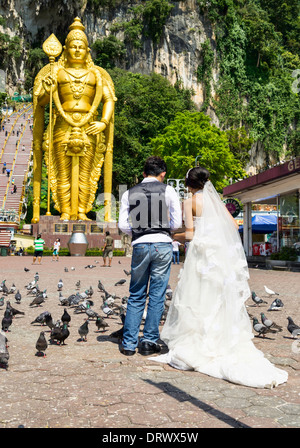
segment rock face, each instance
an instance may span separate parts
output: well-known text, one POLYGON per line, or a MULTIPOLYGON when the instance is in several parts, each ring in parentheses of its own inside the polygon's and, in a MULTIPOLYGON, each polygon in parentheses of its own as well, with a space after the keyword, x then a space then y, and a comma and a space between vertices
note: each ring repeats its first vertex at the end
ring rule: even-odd
MULTIPOLYGON (((196 0, 187 0, 180 2, 172 2, 174 6, 164 26, 160 41, 156 44, 149 38, 143 39, 141 48, 127 48, 128 57, 125 68, 130 71, 148 74, 154 71, 166 77, 171 83, 180 82, 184 88, 191 89, 194 93, 193 98, 196 104, 200 108, 203 101, 203 88, 202 83, 198 82, 196 73, 199 62, 201 46, 205 40, 209 39, 213 50, 215 51, 215 40, 212 27, 209 21, 199 14, 196 0)), ((91 9, 89 1, 59 1, 53 2, 49 0, 3 0, 0 7, 0 15, 6 20, 5 27, 0 27, 0 31, 7 33, 11 36, 17 35, 25 42, 33 43, 39 40, 44 40, 53 32, 62 42, 68 31, 68 27, 73 21, 75 16, 79 16, 85 25, 90 45, 96 40, 108 36, 112 25, 130 19, 132 15, 130 8, 140 2, 124 2, 112 9, 100 8, 96 11, 91 9)), ((23 61, 26 57, 26 49, 24 44, 24 50, 19 62, 14 67, 10 66, 6 67, 7 75, 11 89, 16 80, 22 83, 25 76, 25 69, 23 61)), ((218 75, 216 66, 213 70, 213 78, 217 79, 218 75)), ((116 36, 122 41, 123 32, 119 31, 116 36)), ((217 119, 212 112, 213 118, 217 125, 217 119)))

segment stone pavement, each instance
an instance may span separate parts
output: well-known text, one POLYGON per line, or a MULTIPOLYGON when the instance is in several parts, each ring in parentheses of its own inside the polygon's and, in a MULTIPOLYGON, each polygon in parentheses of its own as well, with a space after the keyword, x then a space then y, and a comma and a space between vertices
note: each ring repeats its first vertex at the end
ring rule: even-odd
MULTIPOLYGON (((85 314, 74 314, 72 307, 68 310, 71 315, 70 334, 65 346, 48 345, 45 358, 36 356, 35 345, 41 330, 45 330, 48 338, 49 328, 30 324, 42 311, 50 311, 54 320, 60 319, 64 308, 59 304, 57 287, 58 279, 63 278, 63 296, 76 292, 75 283, 81 281, 80 293, 92 285, 94 309, 102 314, 100 309, 102 299, 97 287, 99 278, 108 290, 120 297, 128 295, 129 279, 122 270, 130 270, 131 258, 114 256, 112 268, 101 268, 102 258, 95 264, 95 257, 61 257, 60 262, 52 262, 50 257, 44 257, 42 265, 32 266, 32 257, 0 257, 0 281, 5 279, 8 287, 15 283, 22 295, 21 303, 17 306, 13 295, 7 296, 13 307, 25 312, 25 316, 15 317, 8 333, 10 359, 8 369, 0 371, 0 428, 127 428, 193 428, 294 428, 300 426, 300 383, 299 379, 300 357, 300 348, 287 331, 287 316, 292 316, 296 323, 300 324, 300 273, 250 269, 250 287, 269 303, 255 308, 250 298, 247 302, 249 312, 258 317, 261 311, 284 328, 282 332, 265 338, 254 337, 254 342, 275 365, 288 371, 289 377, 288 383, 272 389, 256 389, 237 385, 194 372, 183 372, 154 362, 138 354, 127 358, 119 352, 118 341, 109 337, 110 333, 122 327, 119 315, 106 318, 110 328, 104 332, 98 332, 94 320, 90 321, 87 342, 79 342, 78 328, 84 322, 85 314), (41 307, 30 307, 31 298, 25 287, 33 278, 36 271, 40 275, 39 285, 42 290, 46 288, 48 297, 41 307), (280 293, 284 308, 280 311, 267 312, 271 299, 265 297, 264 284, 280 293), (121 278, 127 278, 123 286, 113 286, 121 278), (84 268, 89 264, 94 264, 95 268, 84 268), (31 272, 24 272, 25 265, 31 272), (64 272, 64 267, 68 267, 69 272, 64 272)), ((169 283, 174 290, 181 266, 173 265, 169 283)), ((5 304, 0 310, 1 321, 4 312, 5 304)))

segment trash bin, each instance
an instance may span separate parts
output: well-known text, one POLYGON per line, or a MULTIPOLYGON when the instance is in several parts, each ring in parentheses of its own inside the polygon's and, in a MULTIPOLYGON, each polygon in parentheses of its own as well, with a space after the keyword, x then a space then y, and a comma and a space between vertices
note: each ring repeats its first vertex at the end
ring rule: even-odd
POLYGON ((6 247, 1 247, 1 256, 7 256, 8 252, 8 248, 6 247))

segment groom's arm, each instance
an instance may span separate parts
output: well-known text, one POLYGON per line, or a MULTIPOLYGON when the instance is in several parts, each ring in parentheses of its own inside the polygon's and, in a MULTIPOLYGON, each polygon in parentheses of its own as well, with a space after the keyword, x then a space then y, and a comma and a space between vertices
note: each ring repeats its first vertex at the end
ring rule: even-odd
POLYGON ((128 190, 122 195, 121 202, 121 203, 119 215, 119 223, 118 221, 119 228, 122 232, 127 234, 131 236, 132 234, 132 230, 129 221, 129 205, 128 194, 128 190))

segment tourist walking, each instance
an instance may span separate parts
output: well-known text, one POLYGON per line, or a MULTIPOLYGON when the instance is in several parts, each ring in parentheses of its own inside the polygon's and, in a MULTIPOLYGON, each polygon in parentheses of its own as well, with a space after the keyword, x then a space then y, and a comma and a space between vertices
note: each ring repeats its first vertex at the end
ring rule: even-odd
POLYGON ((35 264, 36 259, 38 260, 38 264, 41 264, 45 242, 42 238, 40 233, 39 235, 38 233, 37 237, 34 242, 35 250, 32 264, 35 264))
POLYGON ((106 235, 105 242, 103 249, 103 263, 102 267, 107 267, 105 266, 111 267, 112 260, 113 256, 113 243, 114 241, 109 231, 106 231, 106 235), (108 257, 108 265, 106 265, 106 260, 108 257))
POLYGON ((60 243, 60 238, 57 238, 54 243, 53 246, 53 252, 52 261, 59 261, 59 257, 60 243))

